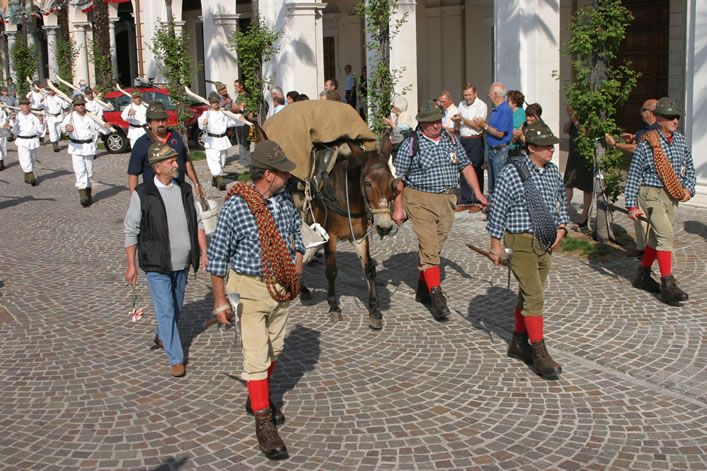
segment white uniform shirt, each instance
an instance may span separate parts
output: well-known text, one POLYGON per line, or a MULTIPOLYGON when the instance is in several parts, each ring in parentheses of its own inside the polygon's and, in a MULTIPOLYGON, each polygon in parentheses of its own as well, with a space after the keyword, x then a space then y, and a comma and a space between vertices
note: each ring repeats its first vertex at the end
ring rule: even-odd
POLYGON ((65 100, 56 95, 52 96, 50 95, 45 98, 44 104, 45 106, 45 112, 54 116, 47 117, 44 119, 60 119, 59 115, 61 114, 62 110, 68 109, 69 103, 65 100))
POLYGON ((44 104, 45 98, 43 94, 39 92, 34 91, 30 91, 26 96, 30 101, 30 108, 34 110, 40 110, 44 108, 44 104))
POLYGON ((43 137, 46 132, 46 127, 44 123, 40 123, 39 119, 30 112, 26 115, 20 112, 16 116, 14 122, 10 124, 16 137, 15 144, 19 147, 24 147, 32 150, 38 148, 40 145, 39 137, 43 137), (30 139, 24 138, 20 136, 38 136, 30 139))
MULTIPOLYGON (((487 104, 477 97, 471 105, 467 105, 465 100, 460 102, 458 109, 464 119, 468 120, 472 120, 476 118, 486 119, 487 115, 487 104)), ((482 131, 478 131, 468 125, 461 123, 460 135, 463 137, 473 136, 482 134, 482 131)))
MULTIPOLYGON (((86 110, 90 112, 99 118, 103 119, 103 114, 105 109, 109 109, 98 103, 96 99, 90 100, 86 99, 86 110)), ((142 109, 143 108, 141 104, 142 109)))
POLYGON ((68 146, 68 153, 74 155, 95 155, 96 151, 96 138, 99 132, 103 134, 110 134, 110 130, 100 125, 87 116, 81 116, 75 110, 65 117, 60 126, 61 131, 66 134, 72 139, 77 140, 89 140, 92 142, 84 143, 80 143, 70 142, 68 146), (72 132, 68 132, 66 127, 70 123, 74 129, 72 132))
POLYGON ((10 129, 9 128, 5 128, 5 124, 9 124, 9 117, 7 113, 4 109, 0 109, 0 138, 4 138, 8 136, 10 131, 10 129))
MULTIPOLYGON (((225 134, 228 127, 243 125, 243 123, 232 118, 219 111, 215 111, 210 109, 200 115, 198 119, 198 125, 200 129, 205 130, 209 133, 218 135, 225 134), (205 128, 204 121, 208 119, 208 123, 205 128)), ((205 138, 204 145, 205 149, 218 150, 224 150, 229 149, 232 145, 228 136, 218 137, 213 137, 208 135, 205 138)))
POLYGON ((122 119, 132 125, 128 131, 128 138, 132 141, 136 140, 146 132, 142 127, 133 127, 136 126, 142 126, 146 125, 146 112, 147 108, 143 104, 137 105, 133 103, 126 107, 121 114, 122 119), (129 116, 128 114, 130 110, 135 110, 135 114, 133 116, 129 116))

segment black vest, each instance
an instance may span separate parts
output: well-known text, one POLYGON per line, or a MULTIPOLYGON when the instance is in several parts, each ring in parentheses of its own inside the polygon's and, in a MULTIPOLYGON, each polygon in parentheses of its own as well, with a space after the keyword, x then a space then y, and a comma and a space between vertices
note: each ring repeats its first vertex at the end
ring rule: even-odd
MULTIPOLYGON (((139 185, 135 189, 139 196, 141 203, 141 225, 138 237, 138 255, 139 265, 143 271, 167 274, 172 273, 171 258, 171 253, 165 205, 153 180, 151 179, 139 185)), ((199 267, 200 251, 198 243, 198 228, 196 212, 190 184, 183 182, 178 184, 181 191, 183 204, 186 211, 187 223, 191 243, 190 264, 196 273, 199 267)))

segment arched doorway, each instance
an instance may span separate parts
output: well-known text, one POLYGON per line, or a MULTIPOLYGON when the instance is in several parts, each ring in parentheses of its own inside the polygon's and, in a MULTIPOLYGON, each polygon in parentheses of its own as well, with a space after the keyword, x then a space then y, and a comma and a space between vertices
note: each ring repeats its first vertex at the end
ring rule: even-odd
POLYGON ((118 80, 121 86, 128 86, 132 85, 133 81, 137 76, 136 38, 132 4, 131 2, 124 2, 119 5, 118 10, 118 21, 115 28, 116 49, 118 76, 118 80))

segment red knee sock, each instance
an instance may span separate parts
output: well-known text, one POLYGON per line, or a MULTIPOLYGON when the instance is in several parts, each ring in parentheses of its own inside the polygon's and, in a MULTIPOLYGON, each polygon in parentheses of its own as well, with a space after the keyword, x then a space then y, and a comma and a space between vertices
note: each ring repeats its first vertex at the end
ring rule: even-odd
POLYGON ((267 378, 262 380, 255 380, 247 382, 248 391, 251 402, 252 411, 258 411, 269 407, 269 386, 267 378))
POLYGON ((274 369, 277 362, 275 361, 273 361, 269 367, 268 370, 268 374, 267 378, 268 384, 270 380, 274 369))
POLYGON ((521 312, 521 308, 517 307, 515 309, 515 321, 514 332, 519 333, 524 333, 527 331, 526 329, 524 317, 521 312))
POLYGON ((533 343, 540 341, 544 338, 543 333, 543 316, 528 316, 524 318, 525 326, 527 330, 529 337, 530 342, 533 343))
POLYGON ((652 265, 655 260, 657 255, 657 251, 647 245, 646 244, 644 251, 644 255, 641 266, 644 267, 648 267, 652 266, 652 265))
POLYGON ((440 280, 440 270, 438 266, 434 266, 424 271, 424 276, 428 289, 430 290, 435 287, 439 287, 441 283, 440 280))
POLYGON ((419 276, 418 281, 425 281, 425 278, 424 271, 420 270, 419 272, 419 276))
POLYGON ((672 274, 672 266, 671 255, 672 255, 671 251, 657 251, 657 256, 659 267, 661 274, 661 278, 672 274))

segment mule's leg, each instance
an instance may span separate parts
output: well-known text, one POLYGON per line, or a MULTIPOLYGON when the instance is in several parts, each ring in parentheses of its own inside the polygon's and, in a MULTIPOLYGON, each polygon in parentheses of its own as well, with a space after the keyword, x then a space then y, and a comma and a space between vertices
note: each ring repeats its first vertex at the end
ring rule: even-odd
POLYGON ((376 271, 374 263, 370 256, 368 237, 359 242, 353 244, 361 262, 363 270, 367 280, 368 285, 369 315, 369 327, 374 330, 378 330, 382 329, 382 314, 379 309, 379 303, 377 298, 376 279, 376 271))
POLYGON ((300 279, 300 298, 303 300, 308 301, 312 299, 311 291, 305 286, 304 282, 300 279))
POLYGON ((343 318, 340 307, 337 300, 335 286, 335 281, 337 276, 336 257, 336 246, 337 240, 335 236, 330 235, 330 238, 325 247, 326 263, 326 275, 328 283, 327 301, 328 301, 330 308, 329 307, 330 318, 335 321, 341 321, 343 318))

